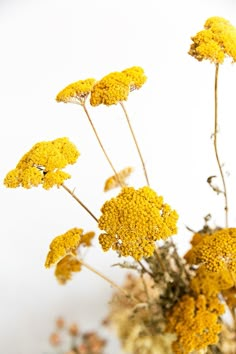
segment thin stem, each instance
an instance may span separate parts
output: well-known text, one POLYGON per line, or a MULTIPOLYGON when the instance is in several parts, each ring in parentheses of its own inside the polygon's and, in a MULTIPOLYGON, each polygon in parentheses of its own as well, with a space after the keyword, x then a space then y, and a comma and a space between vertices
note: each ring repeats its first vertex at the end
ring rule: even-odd
POLYGON ((214 146, 215 154, 217 162, 221 177, 223 186, 223 192, 225 200, 225 209, 224 207, 225 213, 225 224, 227 228, 228 226, 228 202, 226 185, 224 176, 221 163, 220 162, 218 151, 217 141, 218 127, 218 77, 219 65, 217 62, 216 66, 215 75, 214 95, 215 107, 214 105, 215 110, 214 115, 214 146))
POLYGON ((140 262, 142 261, 138 261, 139 265, 141 266, 143 274, 144 273, 148 273, 151 277, 153 275, 150 271, 145 268, 145 266, 140 262))
POLYGON ((73 191, 71 191, 68 187, 63 184, 61 185, 76 201, 91 215, 89 216, 93 216, 92 217, 98 224, 98 220, 94 215, 85 205, 86 204, 83 204, 81 200, 75 195, 73 191))
POLYGON ((94 125, 86 107, 84 102, 84 104, 82 104, 82 106, 85 112, 91 126, 93 130, 99 144, 109 164, 112 169, 117 180, 121 187, 123 187, 123 184, 119 177, 119 176, 112 163, 106 152, 106 151, 99 137, 94 125))
POLYGON ((166 271, 167 271, 165 266, 156 248, 155 250, 155 254, 162 270, 164 274, 166 271))
POLYGON ((91 271, 106 281, 113 287, 115 288, 121 292, 128 298, 129 298, 136 301, 134 302, 140 302, 140 301, 125 291, 125 289, 124 289, 110 279, 104 275, 99 271, 95 269, 91 266, 83 261, 84 260, 79 259, 79 262, 85 267, 89 270, 91 271))
POLYGON ((149 182, 147 172, 145 165, 140 149, 136 138, 130 122, 130 120, 126 109, 125 108, 124 104, 121 100, 120 104, 123 110, 131 133, 136 147, 142 164, 145 177, 147 185, 149 186, 150 185, 149 182))

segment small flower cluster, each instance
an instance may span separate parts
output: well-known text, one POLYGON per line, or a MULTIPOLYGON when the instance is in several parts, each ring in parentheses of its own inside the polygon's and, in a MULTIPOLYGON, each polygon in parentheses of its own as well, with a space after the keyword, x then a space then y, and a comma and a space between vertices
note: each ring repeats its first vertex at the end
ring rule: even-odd
POLYGON ((174 353, 189 354, 195 350, 199 350, 206 347, 211 344, 218 342, 218 335, 221 330, 221 326, 218 320, 219 316, 224 313, 224 307, 217 298, 209 302, 204 295, 200 295, 196 298, 189 295, 184 295, 172 309, 170 315, 167 319, 167 332, 174 332, 177 336, 177 340, 174 341, 172 346, 174 353))
POLYGON ((82 245, 87 246, 87 247, 91 245, 91 241, 95 234, 94 232, 90 232, 83 234, 83 229, 74 228, 69 230, 65 233, 54 238, 50 245, 50 250, 48 253, 45 263, 45 267, 48 268, 56 264, 55 275, 59 282, 59 283, 64 284, 71 279, 72 273, 81 271, 81 263, 77 257, 78 248, 82 245))
POLYGON ((56 321, 56 328, 54 332, 50 336, 49 341, 52 347, 53 347, 57 350, 60 349, 60 353, 67 354, 104 354, 104 349, 106 345, 106 340, 102 338, 94 331, 81 332, 79 328, 76 323, 73 323, 68 326, 67 327, 63 318, 58 318, 56 321))
POLYGON ((228 21, 223 18, 219 17, 211 17, 205 22, 204 29, 196 34, 192 39, 193 43, 190 48, 189 54, 194 57, 198 60, 201 61, 205 59, 215 63, 222 64, 226 57, 231 57, 234 62, 236 61, 236 28, 228 21))
POLYGON ((59 138, 51 141, 40 142, 34 145, 29 152, 26 153, 20 160, 15 168, 7 174, 4 180, 5 185, 10 188, 16 188, 20 186, 28 189, 34 186, 42 185, 44 189, 49 189, 56 185, 57 186, 62 185, 65 180, 71 177, 68 173, 61 170, 69 164, 74 164, 77 160, 79 156, 79 152, 74 144, 70 142, 68 138, 59 138))

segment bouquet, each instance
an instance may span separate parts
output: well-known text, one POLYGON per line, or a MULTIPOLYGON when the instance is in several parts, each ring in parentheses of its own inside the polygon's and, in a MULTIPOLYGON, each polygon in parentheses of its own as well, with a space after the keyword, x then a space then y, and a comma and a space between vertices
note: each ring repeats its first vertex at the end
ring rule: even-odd
MULTIPOLYGON (((214 192, 222 196, 225 221, 224 225, 210 225, 210 214, 204 217, 204 221, 197 231, 189 230, 192 234, 190 248, 184 256, 180 255, 172 237, 177 234, 178 213, 161 195, 150 186, 148 171, 125 104, 129 96, 142 87, 147 79, 142 67, 135 66, 108 74, 99 80, 92 78, 83 79, 70 84, 57 94, 56 101, 77 104, 88 120, 96 138, 111 169, 111 176, 105 181, 104 192, 115 193, 113 197, 106 200, 102 206, 100 216, 95 214, 65 182, 72 176, 64 169, 76 163, 80 153, 75 144, 66 137, 62 137, 37 143, 21 158, 14 169, 8 172, 4 180, 5 186, 11 188, 23 187, 27 189, 40 186, 47 190, 54 187, 65 190, 91 218, 97 229, 83 231, 82 224, 63 232, 52 240, 45 262, 45 268, 55 267, 55 275, 59 283, 64 285, 71 280, 73 274, 86 268, 95 273, 114 287, 115 291, 109 304, 107 316, 103 323, 114 329, 124 351, 136 354, 159 354, 218 353, 231 354, 236 353, 236 228, 228 222, 229 206, 225 173, 218 150, 218 74, 221 66, 228 57, 236 62, 236 28, 226 19, 219 17, 211 17, 206 21, 202 30, 192 37, 188 54, 199 61, 208 60, 215 67, 214 88, 214 129, 212 138, 221 186, 215 185, 215 176, 208 177, 207 182, 214 192), (128 184, 129 176, 136 171, 129 165, 121 170, 117 170, 102 142, 90 113, 90 106, 95 107, 100 105, 110 106, 119 105, 123 112, 131 138, 136 148, 145 180, 145 184, 136 189, 128 184), (112 251, 117 253, 117 264, 123 269, 129 269, 122 286, 117 284, 84 260, 82 248, 89 248, 97 236, 102 252, 112 251)), ((83 337, 86 342, 78 344, 74 342, 67 350, 71 353, 103 353, 105 342, 95 334, 91 334, 83 337), (92 338, 96 351, 88 347, 88 341, 92 338)), ((58 344, 56 335, 51 342, 58 344)))

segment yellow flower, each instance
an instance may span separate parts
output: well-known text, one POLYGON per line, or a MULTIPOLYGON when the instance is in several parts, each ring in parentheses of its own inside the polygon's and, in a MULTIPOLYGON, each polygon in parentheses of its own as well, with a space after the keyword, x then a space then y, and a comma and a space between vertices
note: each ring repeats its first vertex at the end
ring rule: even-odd
POLYGON ((54 186, 61 186, 66 179, 70 178, 69 174, 61 170, 69 164, 74 164, 79 156, 79 152, 74 144, 70 142, 68 138, 60 138, 50 141, 39 142, 32 147, 30 151, 23 156, 18 163, 15 169, 9 172, 4 179, 4 184, 10 188, 16 188, 20 186, 26 188, 30 188, 33 186, 37 186, 41 184, 43 188, 48 189, 54 186))
POLYGON ((136 261, 144 257, 149 257, 153 254, 155 247, 155 241, 161 239, 165 239, 178 231, 176 225, 178 217, 176 211, 171 210, 170 206, 163 203, 163 198, 155 193, 157 192, 146 186, 137 190, 132 187, 124 187, 118 196, 106 202, 101 209, 102 213, 98 225, 100 229, 106 231, 99 236, 99 241, 104 251, 106 251, 111 248, 117 251, 120 256, 132 256, 136 261))
POLYGON ((190 287, 197 295, 202 294, 206 296, 208 298, 212 296, 216 296, 221 290, 231 288, 234 284, 234 283, 230 274, 227 270, 226 270, 219 272, 211 272, 203 265, 198 268, 196 272, 194 277, 192 278, 190 283, 190 287))
POLYGON ((84 104, 86 99, 90 93, 94 84, 95 84, 96 80, 92 78, 88 78, 90 79, 82 80, 78 81, 71 84, 66 87, 61 91, 60 91, 56 97, 56 102, 73 103, 82 105, 84 104))
POLYGON ((199 32, 193 37, 191 38, 193 42, 190 47, 189 54, 194 57, 198 60, 201 61, 205 59, 215 63, 222 63, 226 57, 231 57, 235 63, 236 59, 236 28, 228 21, 223 18, 219 17, 210 17, 205 23, 204 27, 205 29, 199 32))
POLYGON ((209 299, 208 299, 203 295, 199 295, 196 299, 193 297, 188 295, 184 295, 171 310, 167 319, 167 326, 166 331, 177 334, 177 338, 172 346, 174 353, 183 354, 188 354, 196 350, 204 349, 208 346, 218 342, 218 336, 221 330, 221 326, 217 318, 224 313, 224 307, 215 296, 209 299))
POLYGON ((59 261, 64 257, 69 254, 76 254, 77 249, 80 244, 81 239, 81 235, 83 231, 82 229, 74 228, 71 229, 65 233, 54 238, 50 245, 50 250, 47 256, 45 264, 45 267, 48 268, 59 261))
POLYGON ((119 102, 127 100, 130 91, 141 88, 146 81, 146 76, 144 75, 144 71, 141 67, 136 66, 126 69, 121 72, 113 72, 109 74, 104 77, 93 86, 91 93, 90 102, 92 106, 97 106, 101 104, 107 105, 107 106, 119 103, 119 102))
POLYGON ((206 235, 192 250, 192 262, 196 264, 203 263, 208 270, 214 272, 219 272, 227 270, 232 274, 236 275, 236 228, 227 228, 216 231, 211 235, 206 235))
POLYGON ((91 242, 95 235, 95 234, 96 233, 91 231, 86 233, 82 235, 81 234, 81 238, 80 245, 83 245, 88 247, 91 246, 91 242))
POLYGON ((67 173, 61 170, 57 170, 54 172, 55 171, 50 171, 46 173, 45 173, 42 184, 44 189, 48 190, 54 186, 58 186, 58 187, 63 184, 65 180, 70 178, 71 177, 70 174, 67 173))
POLYGON ((147 78, 144 73, 144 71, 141 67, 135 66, 132 67, 124 70, 121 72, 126 75, 130 80, 129 87, 130 85, 130 91, 141 88, 144 83, 146 82, 147 78))
POLYGON ((119 103, 121 101, 127 100, 130 90, 129 84, 130 80, 127 76, 119 72, 114 72, 109 74, 96 83, 93 87, 91 92, 90 103, 93 106, 97 106, 103 104, 108 106, 119 103))
POLYGON ((130 176, 130 175, 133 171, 133 168, 131 167, 127 167, 125 168, 119 172, 118 172, 117 176, 115 175, 112 176, 107 179, 104 186, 104 192, 108 191, 112 189, 120 186, 120 183, 124 185, 125 183, 126 178, 130 176))
POLYGON ((79 260, 73 256, 71 255, 67 255, 64 257, 57 263, 55 271, 55 275, 57 279, 60 284, 64 284, 69 280, 71 280, 72 274, 72 273, 77 272, 79 272, 81 269, 81 264, 79 260))

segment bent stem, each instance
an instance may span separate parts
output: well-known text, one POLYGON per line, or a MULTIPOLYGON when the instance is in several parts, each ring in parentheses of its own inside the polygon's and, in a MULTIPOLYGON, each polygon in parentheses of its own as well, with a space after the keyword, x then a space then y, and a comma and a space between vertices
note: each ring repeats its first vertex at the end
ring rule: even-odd
POLYGON ((220 162, 218 151, 217 139, 218 129, 218 77, 219 65, 218 63, 216 64, 215 75, 214 95, 214 100, 215 104, 214 109, 214 135, 213 133, 214 139, 214 149, 217 162, 221 177, 223 186, 223 193, 225 201, 225 209, 224 207, 225 213, 225 224, 227 228, 228 226, 228 202, 226 185, 224 176, 222 166, 220 162))
POLYGON ((85 262, 83 260, 79 259, 79 262, 85 267, 89 270, 91 271, 103 279, 107 282, 114 288, 115 288, 121 292, 128 298, 129 298, 136 301, 134 302, 140 302, 139 300, 127 292, 121 287, 110 279, 104 275, 99 271, 95 269, 91 266, 85 262))
POLYGON ((99 144, 109 164, 112 169, 117 180, 120 186, 123 187, 123 184, 120 179, 118 174, 113 165, 110 159, 107 154, 105 149, 101 141, 93 123, 86 107, 84 102, 84 104, 81 104, 85 112, 91 126, 93 130, 99 144))
POLYGON ((145 165, 140 149, 136 138, 130 122, 128 114, 126 110, 123 102, 121 101, 120 100, 120 104, 123 110, 131 133, 136 147, 142 164, 145 177, 147 185, 149 186, 150 185, 149 182, 147 173, 145 165))
POLYGON ((89 216, 93 216, 92 217, 98 224, 98 220, 90 210, 86 207, 84 203, 82 203, 82 201, 75 195, 73 191, 71 191, 68 187, 63 184, 61 185, 76 201, 91 215, 89 216))

